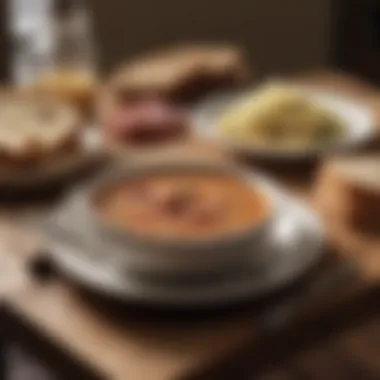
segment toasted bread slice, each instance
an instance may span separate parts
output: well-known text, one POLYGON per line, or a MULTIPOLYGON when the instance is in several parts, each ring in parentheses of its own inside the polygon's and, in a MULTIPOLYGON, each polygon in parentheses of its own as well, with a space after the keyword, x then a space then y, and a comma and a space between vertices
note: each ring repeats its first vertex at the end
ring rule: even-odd
POLYGON ((189 45, 164 50, 139 57, 123 65, 111 78, 111 87, 123 97, 127 97, 153 95, 168 98, 175 101, 182 101, 193 100, 217 88, 242 84, 249 76, 249 69, 243 53, 240 49, 230 46, 189 45))
POLYGON ((368 232, 380 233, 380 155, 365 155, 357 157, 343 157, 335 158, 326 163, 322 169, 319 176, 317 186, 317 201, 323 212, 332 218, 337 218, 342 222, 347 223, 357 229, 368 232))
POLYGON ((80 118, 75 110, 71 107, 56 101, 31 95, 10 93, 4 94, 0 97, 0 167, 28 167, 44 161, 61 154, 76 150, 78 143, 78 136, 79 132, 80 118))

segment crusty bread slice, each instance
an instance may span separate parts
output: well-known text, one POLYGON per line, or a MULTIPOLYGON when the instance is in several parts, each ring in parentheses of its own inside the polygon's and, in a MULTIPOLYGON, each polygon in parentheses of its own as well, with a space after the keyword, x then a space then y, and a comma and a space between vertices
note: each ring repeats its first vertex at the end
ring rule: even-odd
POLYGON ((231 86, 244 82, 249 76, 249 70, 243 51, 236 47, 225 45, 186 45, 165 49, 141 56, 123 65, 115 72, 110 81, 111 87, 127 96, 153 94, 168 98, 175 101, 192 100, 218 87, 231 86))
POLYGON ((81 124, 80 118, 74 108, 54 100, 28 94, 14 93, 3 93, 0 98, 0 166, 17 167, 22 167, 41 162, 54 156, 58 155, 62 152, 66 153, 76 149, 78 144, 79 125, 81 124))
POLYGON ((357 184, 357 186, 365 188, 368 191, 378 192, 380 195, 380 154, 378 155, 374 155, 362 156, 353 158, 349 158, 337 160, 336 165, 338 165, 338 169, 341 170, 343 176, 351 183, 357 184))
POLYGON ((337 218, 342 222, 346 223, 360 230, 370 232, 380 233, 380 155, 373 154, 354 157, 339 157, 332 159, 325 164, 319 174, 316 187, 317 203, 320 207, 322 212, 330 218, 337 218))

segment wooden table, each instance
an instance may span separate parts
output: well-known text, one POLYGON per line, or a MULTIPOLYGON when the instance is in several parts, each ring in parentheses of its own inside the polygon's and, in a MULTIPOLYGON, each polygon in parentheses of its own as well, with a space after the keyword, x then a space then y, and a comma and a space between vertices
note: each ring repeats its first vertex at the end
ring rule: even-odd
MULTIPOLYGON (((2 300, 0 332, 5 339, 19 342, 42 361, 46 361, 62 378, 165 380, 215 378, 240 378, 254 367, 257 373, 263 372, 305 347, 315 344, 327 334, 337 333, 368 314, 368 304, 379 295, 380 263, 380 242, 367 240, 331 220, 326 220, 332 248, 321 268, 295 288, 265 300, 217 312, 199 313, 184 313, 140 308, 135 305, 122 306, 93 297, 86 297, 57 274, 46 280, 31 275, 30 264, 41 251, 40 241, 19 221, 26 220, 13 212, 0 225, 0 296, 2 300)), ((307 77, 317 85, 332 88, 360 98, 375 107, 380 103, 380 97, 374 89, 348 77, 324 72, 307 77)), ((312 191, 313 177, 294 176, 294 170, 280 173, 272 168, 264 168, 280 180, 286 179, 286 186, 313 204, 312 191)), ((36 214, 29 212, 28 224, 32 224, 36 214)))

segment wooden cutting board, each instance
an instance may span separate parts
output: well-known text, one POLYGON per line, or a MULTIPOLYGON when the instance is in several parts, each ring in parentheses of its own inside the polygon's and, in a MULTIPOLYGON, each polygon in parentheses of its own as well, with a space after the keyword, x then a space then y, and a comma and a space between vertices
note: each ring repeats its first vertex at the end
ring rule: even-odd
MULTIPOLYGON (((309 279, 297 288, 260 303, 256 303, 218 313, 181 315, 163 310, 142 310, 132 305, 114 310, 109 304, 86 298, 60 276, 54 275, 45 282, 31 273, 30 264, 41 252, 41 241, 29 228, 22 225, 22 217, 10 225, 9 218, 0 225, 0 295, 3 301, 3 334, 12 339, 17 339, 67 378, 80 378, 164 380, 174 380, 188 378, 214 367, 221 367, 237 353, 262 341, 268 331, 272 335, 290 328, 296 324, 300 332, 305 321, 313 321, 317 326, 322 320, 342 312, 345 306, 378 287, 380 278, 380 241, 369 240, 329 218, 325 222, 331 247, 323 269, 313 275, 316 285, 309 279), (351 274, 342 282, 338 282, 334 287, 334 281, 342 268, 351 274)), ((276 178, 291 191, 314 207, 313 186, 314 177, 311 168, 280 168, 264 167, 252 163, 276 178)), ((199 156, 213 151, 207 147, 195 143, 188 146, 188 152, 199 156)), ((274 356, 280 354, 274 344, 271 351, 274 356)), ((33 211, 28 223, 40 214, 33 211)), ((292 343, 288 342, 284 352, 291 350, 292 343)), ((366 99, 375 99, 364 91, 366 99)), ((338 83, 334 76, 334 87, 338 83)), ((324 217, 323 210, 317 210, 324 217)))
MULTIPOLYGON (((289 294, 259 306, 255 304, 234 312, 211 314, 202 319, 193 314, 193 318, 177 319, 173 313, 136 311, 134 307, 114 313, 103 303, 95 304, 83 299, 76 289, 57 275, 43 283, 31 274, 30 264, 33 257, 41 252, 39 240, 34 235, 20 227, 3 224, 0 235, 2 270, 0 289, 6 308, 7 326, 32 336, 31 342, 43 340, 41 355, 46 356, 51 346, 58 350, 64 350, 70 358, 70 368, 75 363, 74 367, 85 365, 86 371, 111 379, 178 379, 199 369, 210 367, 255 341, 255 337, 259 338, 267 321, 263 319, 277 312, 278 303, 289 309, 290 314, 283 327, 295 322, 322 317, 332 306, 339 310, 339 303, 343 304, 375 285, 380 277, 380 260, 375 251, 379 252, 380 244, 368 246, 368 242, 346 230, 330 230, 332 237, 341 248, 330 254, 329 262, 320 274, 323 279, 331 269, 340 271, 341 266, 354 259, 358 266, 349 278, 350 283, 342 283, 335 289, 326 289, 328 293, 323 293, 309 299, 307 291, 302 294, 298 304, 298 291, 294 291, 296 304, 291 295, 288 307, 289 294)), ((311 284, 310 293, 314 289, 311 284)))

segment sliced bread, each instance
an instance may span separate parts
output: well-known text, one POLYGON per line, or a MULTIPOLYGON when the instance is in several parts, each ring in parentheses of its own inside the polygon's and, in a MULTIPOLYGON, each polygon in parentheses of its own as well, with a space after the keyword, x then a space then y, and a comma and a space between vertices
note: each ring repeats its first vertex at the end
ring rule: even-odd
POLYGON ((318 176, 316 198, 317 203, 323 213, 330 218, 337 218, 342 222, 347 223, 359 230, 370 232, 380 233, 380 154, 374 154, 355 157, 345 157, 333 158, 324 165, 318 176))

